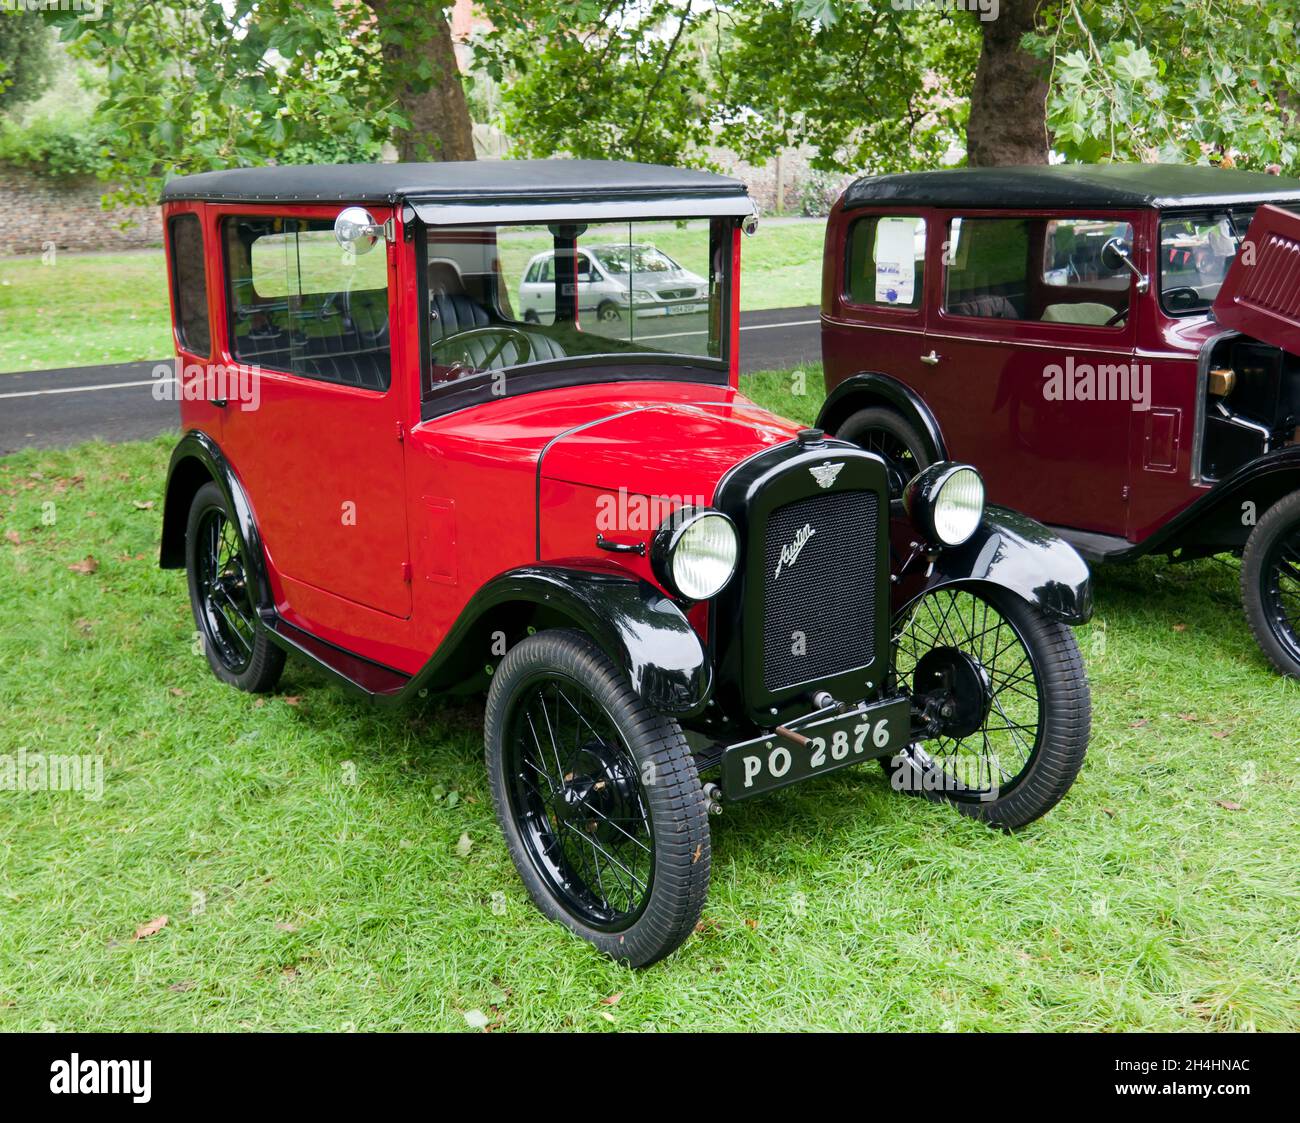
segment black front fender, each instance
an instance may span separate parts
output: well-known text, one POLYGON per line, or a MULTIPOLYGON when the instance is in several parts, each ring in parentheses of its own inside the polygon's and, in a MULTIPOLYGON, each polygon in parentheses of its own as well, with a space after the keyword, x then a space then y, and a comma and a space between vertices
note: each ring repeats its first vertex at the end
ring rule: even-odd
POLYGON ((927 460, 931 463, 949 459, 945 442, 937 420, 928 406, 916 392, 897 379, 879 372, 859 372, 840 382, 828 395, 819 413, 816 425, 833 436, 849 416, 860 409, 877 406, 887 407, 901 416, 916 432, 922 441, 927 460))
MULTIPOLYGON (((1069 543, 1043 525, 1019 513, 1001 507, 987 507, 982 523, 970 540, 958 547, 942 549, 921 585, 904 580, 905 599, 894 607, 896 616, 922 596, 939 588, 961 586, 991 586, 1007 589, 1043 612, 1047 617, 1074 625, 1085 623, 1092 614, 1091 574, 1085 561, 1069 543)), ((925 562, 921 559, 912 563, 913 567, 925 562)))
POLYGON ((459 668, 481 662, 472 637, 481 634, 486 622, 535 614, 549 623, 562 621, 583 630, 625 671, 633 689, 652 708, 679 718, 699 713, 709 699, 713 683, 712 664, 698 635, 678 606, 651 585, 627 573, 536 564, 507 571, 486 584, 469 603, 429 664, 417 674, 403 694, 427 685, 436 686, 461 677, 459 668))

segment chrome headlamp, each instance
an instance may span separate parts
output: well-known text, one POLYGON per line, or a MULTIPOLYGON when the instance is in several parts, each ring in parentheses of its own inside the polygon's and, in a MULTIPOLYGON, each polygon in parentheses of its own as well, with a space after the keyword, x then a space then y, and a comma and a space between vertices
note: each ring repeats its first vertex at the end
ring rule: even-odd
POLYGON ((913 478, 904 489, 903 502, 908 514, 934 544, 953 547, 966 542, 978 528, 984 512, 985 492, 982 477, 973 466, 944 461, 930 466, 913 478))
POLYGON ((661 523, 652 540, 650 558, 655 575, 666 588, 682 599, 694 601, 704 600, 714 596, 724 588, 736 570, 739 552, 738 536, 732 520, 715 509, 685 507, 675 511, 661 523))

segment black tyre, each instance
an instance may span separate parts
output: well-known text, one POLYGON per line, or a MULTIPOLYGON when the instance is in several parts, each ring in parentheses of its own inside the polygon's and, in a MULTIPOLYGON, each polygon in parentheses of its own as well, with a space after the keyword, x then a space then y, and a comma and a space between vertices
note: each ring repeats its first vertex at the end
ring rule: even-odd
POLYGON ((919 433, 897 413, 890 409, 873 407, 860 410, 852 414, 839 426, 835 435, 884 458, 888 472, 891 498, 900 498, 907 482, 920 471, 929 465, 924 443, 919 433))
POLYGON ((610 322, 622 320, 621 311, 618 305, 612 301, 607 300, 600 303, 597 308, 597 318, 599 321, 610 322))
POLYGON ((1241 587, 1246 618, 1260 648, 1280 674, 1300 678, 1300 492, 1295 492, 1269 508, 1249 536, 1242 558, 1241 587))
POLYGON ((222 490, 212 481, 199 488, 190 508, 186 538, 186 565, 192 610, 205 655, 215 675, 228 684, 249 692, 272 691, 280 678, 286 654, 271 641, 257 616, 246 545, 228 511, 222 490))
POLYGON ((1045 814, 1064 796, 1082 766, 1090 734, 1090 694, 1085 670, 1071 628, 1049 619, 1015 595, 997 588, 948 588, 929 593, 906 611, 895 627, 895 674, 929 719, 933 736, 882 762, 895 788, 953 804, 963 813, 1008 830, 1022 826, 1045 814))
POLYGON ((485 718, 485 759, 497 817, 516 868, 537 907, 613 958, 639 968, 672 953, 692 932, 708 895, 710 844, 707 805, 692 755, 677 723, 647 708, 609 658, 581 632, 555 629, 529 637, 508 652, 492 677, 485 718))

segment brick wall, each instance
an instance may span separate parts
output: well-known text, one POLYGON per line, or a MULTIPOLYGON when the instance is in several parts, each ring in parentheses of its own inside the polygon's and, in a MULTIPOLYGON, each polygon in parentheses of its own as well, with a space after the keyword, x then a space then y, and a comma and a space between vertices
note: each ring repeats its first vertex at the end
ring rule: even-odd
POLYGON ((157 207, 102 209, 100 199, 105 186, 95 179, 46 179, 22 169, 0 165, 0 256, 41 253, 51 241, 61 251, 104 251, 161 246, 161 221, 157 207), (118 228, 130 219, 130 224, 124 229, 118 228))

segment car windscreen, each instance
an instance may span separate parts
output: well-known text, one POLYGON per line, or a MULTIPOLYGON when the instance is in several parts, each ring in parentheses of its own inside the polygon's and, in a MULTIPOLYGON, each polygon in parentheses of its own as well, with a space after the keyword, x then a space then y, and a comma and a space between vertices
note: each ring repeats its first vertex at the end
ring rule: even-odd
MULTIPOLYGON (((462 399, 466 379, 485 384, 502 372, 555 372, 562 368, 592 370, 604 366, 626 370, 640 366, 712 372, 725 367, 729 325, 728 287, 734 219, 709 219, 458 226, 430 226, 424 229, 421 250, 428 320, 424 396, 426 402, 453 387, 462 399)), ((528 389, 520 378, 514 388, 528 389)))
POLYGON ((1159 268, 1161 305, 1168 314, 1177 315, 1206 312, 1213 305, 1256 208, 1248 206, 1163 216, 1160 223, 1159 268))

